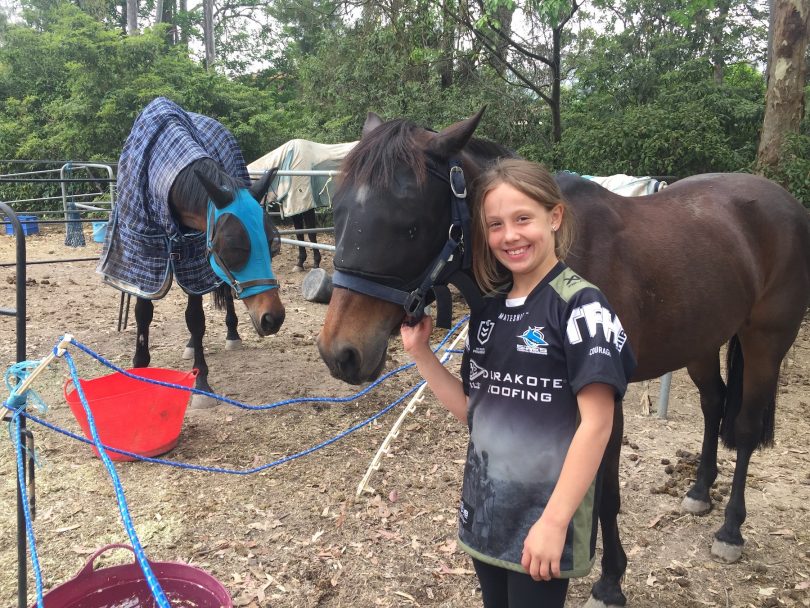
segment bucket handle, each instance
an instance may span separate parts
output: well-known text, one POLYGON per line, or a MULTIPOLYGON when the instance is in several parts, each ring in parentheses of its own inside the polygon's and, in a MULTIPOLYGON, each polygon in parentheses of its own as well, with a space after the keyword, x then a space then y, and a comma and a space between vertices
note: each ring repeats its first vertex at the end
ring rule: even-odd
POLYGON ((130 551, 135 555, 134 549, 129 545, 116 543, 108 545, 97 550, 89 559, 76 578, 89 576, 93 573, 95 560, 107 551, 118 548, 126 549, 130 551))
POLYGON ((64 384, 63 388, 63 392, 65 401, 68 401, 68 393, 73 390, 75 390, 75 384, 72 377, 71 378, 67 378, 64 384))

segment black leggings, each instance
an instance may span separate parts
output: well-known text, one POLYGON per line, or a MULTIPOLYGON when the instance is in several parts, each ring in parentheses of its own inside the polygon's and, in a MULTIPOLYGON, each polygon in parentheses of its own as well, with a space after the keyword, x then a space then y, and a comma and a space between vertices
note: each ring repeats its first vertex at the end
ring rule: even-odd
POLYGON ((552 579, 548 581, 535 581, 527 574, 509 570, 473 559, 473 564, 481 586, 484 608, 560 608, 564 606, 570 579, 552 579))

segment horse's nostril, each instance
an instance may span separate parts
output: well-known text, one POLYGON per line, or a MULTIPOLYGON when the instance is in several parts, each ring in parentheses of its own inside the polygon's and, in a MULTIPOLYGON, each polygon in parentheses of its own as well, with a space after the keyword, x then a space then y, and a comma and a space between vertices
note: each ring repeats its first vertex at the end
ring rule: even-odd
POLYGON ((336 363, 337 367, 341 372, 342 377, 345 379, 351 379, 355 377, 359 369, 360 363, 360 355, 358 350, 353 347, 344 347, 338 351, 336 358, 336 363))
POLYGON ((277 316, 267 313, 262 316, 261 323, 262 330, 268 334, 273 334, 277 333, 284 321, 284 315, 277 316))

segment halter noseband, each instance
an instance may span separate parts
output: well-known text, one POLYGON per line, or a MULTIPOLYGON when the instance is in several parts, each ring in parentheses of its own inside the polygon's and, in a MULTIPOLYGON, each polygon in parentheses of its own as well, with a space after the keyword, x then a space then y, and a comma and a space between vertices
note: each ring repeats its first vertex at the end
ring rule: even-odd
POLYGON ((447 284, 453 284, 459 289, 470 306, 475 307, 481 298, 480 293, 471 278, 464 271, 471 267, 471 252, 467 244, 471 242, 471 221, 468 207, 465 202, 467 195, 466 183, 460 160, 451 158, 447 175, 440 172, 432 165, 428 165, 428 171, 450 185, 451 222, 448 231, 448 237, 441 251, 419 278, 399 288, 383 284, 367 273, 355 270, 335 270, 332 279, 334 285, 386 301, 403 306, 406 316, 406 323, 413 325, 423 316, 425 307, 434 299, 437 305, 437 326, 449 329, 452 316, 452 304, 447 284))

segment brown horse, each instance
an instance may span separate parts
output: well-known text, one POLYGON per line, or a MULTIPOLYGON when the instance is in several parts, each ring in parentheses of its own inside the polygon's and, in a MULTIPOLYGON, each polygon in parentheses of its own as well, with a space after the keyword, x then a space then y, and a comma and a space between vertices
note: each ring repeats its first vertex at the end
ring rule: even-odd
MULTIPOLYGON (((697 478, 682 504, 689 513, 705 513, 712 507, 709 490, 717 475, 717 439, 737 450, 736 467, 723 527, 716 533, 712 553, 727 562, 740 558, 744 541, 740 529, 746 517, 744 494, 746 476, 753 449, 772 443, 777 379, 781 362, 794 340, 810 302, 810 224, 806 210, 786 191, 767 179, 745 174, 698 175, 678 182, 656 194, 635 198, 616 195, 596 184, 572 175, 562 174, 557 178, 577 224, 577 239, 566 263, 585 278, 600 287, 619 314, 639 363, 634 381, 646 380, 685 366, 699 390, 704 419, 704 438, 697 478), (722 380, 719 351, 728 343, 728 385, 722 380)), ((383 299, 389 291, 414 293, 446 244, 451 217, 451 186, 445 172, 451 159, 460 159, 469 186, 487 160, 508 154, 502 147, 471 139, 482 113, 435 133, 401 120, 385 122, 370 113, 360 143, 345 160, 343 180, 334 200, 336 240, 335 267, 346 280, 337 281, 317 345, 333 376, 355 384, 376 378, 383 368, 388 340, 407 316, 397 297, 383 299), (381 292, 366 286, 381 285, 381 292)), ((617 407, 611 439, 603 461, 604 479, 600 502, 603 549, 601 578, 593 585, 590 606, 623 606, 627 602, 619 584, 628 563, 620 542, 616 519, 620 505, 618 467, 623 425, 622 409, 617 407)), ((408 314, 422 314, 418 306, 409 308, 408 314)), ((453 259, 464 257, 458 248, 453 259)))

